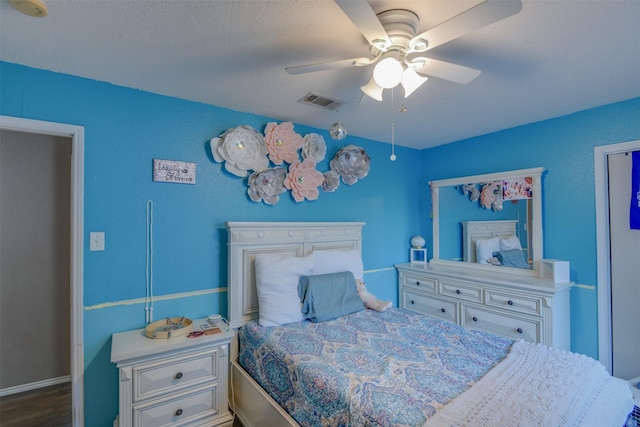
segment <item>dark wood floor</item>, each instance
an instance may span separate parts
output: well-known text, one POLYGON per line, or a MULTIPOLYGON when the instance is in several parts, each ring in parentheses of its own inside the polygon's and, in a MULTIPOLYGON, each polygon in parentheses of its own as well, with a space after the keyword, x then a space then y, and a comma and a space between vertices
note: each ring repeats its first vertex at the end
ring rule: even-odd
POLYGON ((71 400, 71 382, 56 385, 7 396, 0 397, 0 426, 5 427, 72 427, 71 400))

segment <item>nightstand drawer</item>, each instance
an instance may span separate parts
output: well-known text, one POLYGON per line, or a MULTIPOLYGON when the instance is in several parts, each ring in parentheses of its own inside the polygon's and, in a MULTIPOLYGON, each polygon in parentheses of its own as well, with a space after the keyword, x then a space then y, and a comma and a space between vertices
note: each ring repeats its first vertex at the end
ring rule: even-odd
POLYGON ((469 301, 477 302, 482 303, 482 288, 478 287, 464 286, 466 285, 454 282, 450 282, 440 281, 440 294, 449 296, 469 301))
POLYGON ((542 302, 542 298, 530 297, 519 295, 515 295, 502 292, 498 292, 491 290, 486 290, 486 305, 528 314, 541 315, 542 302))
POLYGON ((457 304, 454 302, 446 301, 430 295, 425 295, 409 290, 404 290, 402 298, 402 307, 408 310, 445 319, 455 323, 457 319, 457 304))
POLYGON ((436 293, 436 279, 428 277, 420 276, 421 275, 404 274, 403 276, 402 285, 408 288, 410 288, 436 293))
POLYGON ((172 399, 150 404, 146 404, 138 406, 134 404, 133 425, 141 427, 146 426, 175 426, 198 425, 197 421, 201 421, 205 418, 209 419, 218 413, 217 403, 218 399, 217 393, 218 393, 217 385, 204 389, 172 399))
POLYGON ((536 343, 540 342, 541 336, 541 321, 537 320, 521 318, 488 310, 476 306, 462 305, 462 325, 485 330, 516 339, 520 338, 524 340, 536 343))
POLYGON ((133 369, 134 393, 133 400, 137 401, 157 395, 176 391, 207 381, 212 381, 218 378, 217 368, 218 364, 218 350, 217 349, 175 358, 152 363, 140 365, 133 369))

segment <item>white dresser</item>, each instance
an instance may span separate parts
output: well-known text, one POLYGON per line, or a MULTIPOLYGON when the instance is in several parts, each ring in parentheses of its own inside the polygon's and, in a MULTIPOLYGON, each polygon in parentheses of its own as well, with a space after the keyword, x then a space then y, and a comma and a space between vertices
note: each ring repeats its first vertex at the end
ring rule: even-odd
MULTIPOLYGON (((233 419, 228 407, 228 385, 229 345, 234 333, 226 332, 192 338, 184 336, 166 339, 152 339, 145 336, 143 329, 113 334, 112 339, 111 361, 117 364, 119 371, 119 413, 117 426, 126 427, 159 426, 163 425, 182 426, 232 426, 233 419)), ((206 318, 193 321, 193 331, 200 330, 200 324, 205 323, 206 318)))
POLYGON ((570 283, 555 283, 537 278, 501 273, 468 270, 422 264, 407 264, 396 265, 399 275, 399 304, 401 308, 450 321, 461 325, 484 330, 512 338, 519 338, 532 342, 539 343, 570 351, 570 283))

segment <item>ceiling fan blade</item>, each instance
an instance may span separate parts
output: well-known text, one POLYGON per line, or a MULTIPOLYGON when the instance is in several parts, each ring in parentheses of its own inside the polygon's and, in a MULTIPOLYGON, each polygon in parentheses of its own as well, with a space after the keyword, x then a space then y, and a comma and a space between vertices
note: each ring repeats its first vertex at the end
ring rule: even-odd
POLYGON ((377 61, 378 57, 372 58, 367 58, 364 57, 360 58, 354 58, 329 62, 305 65, 285 67, 285 70, 290 74, 294 75, 314 72, 335 69, 364 66, 369 65, 377 61))
POLYGON ((369 43, 380 50, 386 51, 386 47, 390 46, 391 42, 383 26, 380 22, 376 14, 370 6, 367 0, 336 0, 336 3, 356 26, 369 43))
POLYGON ((466 84, 470 82, 480 75, 481 71, 473 68, 425 57, 421 57, 413 60, 412 63, 416 63, 418 61, 424 61, 424 65, 415 69, 416 72, 430 76, 437 77, 446 80, 461 84, 466 84))
POLYGON ((409 45, 419 45, 418 41, 425 40, 429 43, 426 49, 421 49, 421 51, 429 50, 481 28, 521 12, 522 4, 520 0, 485 0, 485 1, 457 15, 429 30, 414 37, 409 45))

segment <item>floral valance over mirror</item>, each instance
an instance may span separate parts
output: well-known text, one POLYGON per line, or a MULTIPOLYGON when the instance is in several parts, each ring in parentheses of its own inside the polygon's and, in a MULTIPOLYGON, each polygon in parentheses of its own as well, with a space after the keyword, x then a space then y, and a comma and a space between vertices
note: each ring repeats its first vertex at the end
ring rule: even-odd
POLYGON ((223 163, 228 172, 239 177, 248 177, 247 183, 248 187, 247 192, 250 199, 255 202, 263 202, 269 205, 275 205, 280 199, 280 195, 288 191, 296 202, 307 200, 316 200, 319 196, 319 189, 329 193, 337 190, 341 181, 345 184, 352 185, 367 176, 370 168, 370 159, 363 148, 352 145, 347 145, 338 151, 330 162, 330 170, 321 172, 316 169, 316 165, 326 158, 327 147, 323 137, 318 134, 312 133, 302 136, 295 132, 292 122, 277 123, 271 122, 266 125, 264 135, 249 126, 240 126, 228 129, 221 135, 210 140, 209 144, 214 160, 219 163, 223 163))
POLYGON ((467 195, 472 203, 479 202, 480 206, 486 209, 491 209, 495 211, 501 211, 503 207, 503 201, 509 200, 526 199, 531 199, 533 196, 533 182, 531 177, 524 177, 498 181, 494 181, 477 184, 465 184, 460 187, 462 194, 467 195))

